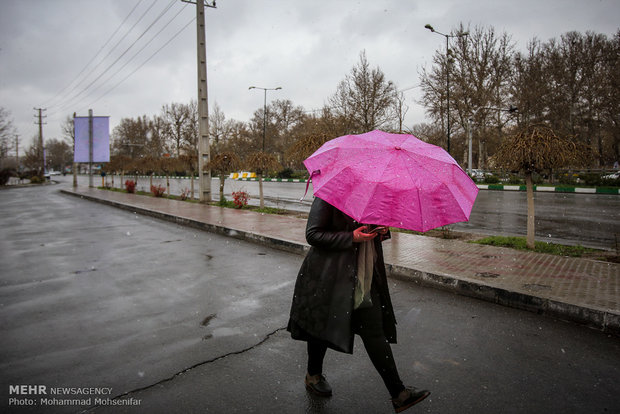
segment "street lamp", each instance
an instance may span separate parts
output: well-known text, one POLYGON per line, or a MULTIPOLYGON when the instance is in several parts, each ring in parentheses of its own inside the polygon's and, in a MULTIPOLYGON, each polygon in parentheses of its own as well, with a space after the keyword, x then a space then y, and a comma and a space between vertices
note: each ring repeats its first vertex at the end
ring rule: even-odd
POLYGON ((266 96, 267 90, 278 90, 282 89, 281 87, 271 88, 265 88, 253 86, 249 86, 249 90, 254 89, 260 89, 264 90, 264 116, 263 135, 262 150, 264 153, 265 149, 265 145, 266 125, 266 96))
POLYGON ((447 96, 446 100, 447 112, 447 134, 447 152, 450 153, 450 115, 449 106, 450 94, 449 71, 449 38, 455 38, 467 36, 469 35, 469 32, 464 32, 458 33, 454 35, 450 34, 446 34, 436 31, 430 24, 426 24, 424 27, 432 32, 440 35, 446 37, 446 84, 447 96))

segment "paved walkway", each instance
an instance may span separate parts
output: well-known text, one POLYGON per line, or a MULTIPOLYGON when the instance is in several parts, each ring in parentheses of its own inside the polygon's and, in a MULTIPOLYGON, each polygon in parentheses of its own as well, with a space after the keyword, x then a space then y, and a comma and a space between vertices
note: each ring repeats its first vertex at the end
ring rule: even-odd
MULTIPOLYGON (((588 325, 611 333, 620 334, 620 264, 550 255, 401 233, 393 233, 391 241, 384 244, 385 261, 390 276, 411 280, 415 282, 451 290, 457 293, 588 325)), ((308 247, 305 238, 305 219, 215 207, 173 200, 80 187, 61 190, 62 192, 136 212, 250 241, 269 244, 273 247, 304 254, 308 247)))

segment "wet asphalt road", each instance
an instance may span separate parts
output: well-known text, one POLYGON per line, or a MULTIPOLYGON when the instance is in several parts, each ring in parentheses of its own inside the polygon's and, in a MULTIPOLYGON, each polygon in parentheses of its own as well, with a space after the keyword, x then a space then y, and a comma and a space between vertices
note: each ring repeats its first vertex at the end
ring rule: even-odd
MULTIPOLYGON (((620 196, 616 195, 536 192, 535 196, 536 240, 564 244, 578 244, 589 247, 608 249, 620 248, 620 196)), ((526 234, 527 209, 525 192, 480 190, 469 221, 470 222, 453 224, 453 230, 492 235, 521 236, 526 234)), ((312 201, 312 185, 303 203, 297 201, 303 196, 306 185, 302 183, 276 182, 264 182, 264 193, 267 198, 265 205, 299 211, 308 212, 312 201)), ((225 194, 230 200, 232 191, 248 191, 251 196, 250 203, 258 206, 258 182, 238 181, 227 179, 225 183, 225 194)), ((178 194, 190 185, 188 179, 170 179, 171 194, 178 194)), ((143 191, 149 191, 150 179, 140 178, 137 186, 143 191)), ((212 181, 212 190, 214 198, 219 199, 219 179, 215 178, 212 181)), ((72 182, 72 177, 57 176, 53 179, 68 183, 72 182)), ((79 176, 79 185, 88 185, 88 176, 79 176)), ((94 186, 101 186, 101 177, 94 177, 94 186)), ((154 183, 165 185, 166 179, 155 179, 154 183)), ((119 187, 118 177, 114 186, 119 187)), ((196 184, 196 196, 199 190, 196 184)))
MULTIPOLYGON (((303 387, 305 345, 290 339, 285 330, 295 276, 303 257, 176 225, 59 194, 57 186, 0 191, 1 218, 0 257, 0 371, 0 412, 73 413, 89 408, 75 405, 41 405, 43 398, 86 400, 95 396, 8 395, 10 385, 43 385, 48 388, 70 387, 110 389, 110 397, 132 398, 141 405, 96 407, 90 411, 98 413, 274 413, 392 413, 387 393, 357 339, 354 355, 328 353, 325 372, 336 393, 330 400, 308 397, 303 387), (8 406, 9 398, 34 401, 38 406, 8 406)), ((620 340, 579 326, 392 279, 390 287, 398 321, 399 343, 393 349, 405 383, 429 388, 434 394, 410 412, 447 413, 612 413, 620 406, 620 340)))

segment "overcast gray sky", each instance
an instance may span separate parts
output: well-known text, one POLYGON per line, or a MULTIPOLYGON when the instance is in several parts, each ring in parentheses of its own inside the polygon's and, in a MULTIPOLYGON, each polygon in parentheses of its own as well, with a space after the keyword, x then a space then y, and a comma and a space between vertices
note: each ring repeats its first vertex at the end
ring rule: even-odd
MULTIPOLYGON (((378 66, 405 94, 409 107, 406 126, 425 121, 424 109, 419 105, 419 72, 425 65, 430 66, 435 50, 445 51, 445 38, 426 30, 423 26, 428 23, 440 32, 448 33, 459 25, 493 27, 498 34, 508 32, 518 50, 523 50, 533 37, 545 41, 573 30, 584 33, 589 30, 611 36, 620 28, 620 0, 359 0, 310 1, 306 0, 218 0, 216 9, 206 8, 208 92, 210 110, 215 101, 228 118, 246 122, 263 104, 263 91, 247 89, 252 85, 269 88, 280 86, 282 90, 268 92, 267 99, 288 99, 307 110, 320 109, 358 60, 363 49, 372 68, 378 66)), ((92 107, 95 115, 109 115, 111 130, 124 117, 159 114, 162 105, 174 102, 188 102, 196 97, 196 40, 195 5, 176 0, 0 0, 0 105, 10 112, 24 149, 38 132, 34 107, 47 108, 43 138, 60 138, 60 122, 74 112, 84 117, 92 107), (119 58, 134 42, 134 46, 119 58)))

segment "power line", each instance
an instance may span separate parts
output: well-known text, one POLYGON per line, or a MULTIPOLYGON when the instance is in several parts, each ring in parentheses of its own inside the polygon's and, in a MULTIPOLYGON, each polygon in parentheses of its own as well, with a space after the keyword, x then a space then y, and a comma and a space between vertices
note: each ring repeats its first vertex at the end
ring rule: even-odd
POLYGON ((73 79, 63 88, 52 97, 47 103, 49 105, 74 83, 85 71, 90 65, 105 48, 115 36, 131 15, 143 0, 139 0, 136 4, 121 23, 112 34, 99 50, 91 59, 73 79))
POLYGON ((146 47, 150 45, 153 41, 158 36, 183 12, 185 6, 179 10, 161 29, 150 38, 146 44, 145 44, 118 69, 110 76, 102 82, 99 88, 104 85, 120 72, 140 54, 146 47))
MULTIPOLYGON (((94 92, 102 87, 119 73, 141 53, 147 46, 151 44, 153 40, 167 28, 180 14, 185 8, 181 8, 159 31, 150 38, 147 43, 143 45, 140 49, 129 58, 124 64, 108 77, 100 83, 101 84, 91 91, 94 92)), ((77 106, 82 102, 89 96, 86 95, 72 105, 77 106)), ((139 39, 138 39, 129 47, 131 48, 139 39)), ((106 72, 102 73, 98 79, 106 73, 106 72)), ((100 96, 97 100, 101 98, 100 96)), ((147 29, 144 33, 146 33, 147 29)), ((106 92, 104 95, 108 93, 106 92)))
MULTIPOLYGON (((64 103, 56 105, 62 109, 73 104, 71 103, 85 92, 99 79, 104 75, 106 71, 121 59, 127 52, 152 26, 156 22, 162 17, 164 13, 168 11, 172 4, 171 2, 166 8, 148 27, 132 44, 111 64, 105 69, 98 76, 79 92, 66 100, 64 103)), ((94 73, 97 68, 105 61, 118 46, 136 26, 141 21, 157 2, 157 0, 155 0, 140 17, 127 31, 123 36, 110 50, 92 70, 91 73, 94 73)), ((87 78, 84 78, 79 84, 75 85, 69 93, 69 94, 82 84, 87 78)))
POLYGON ((158 49, 148 58, 140 65, 119 82, 87 106, 91 106, 109 93, 121 84, 141 68, 166 46, 188 27, 191 24, 197 19, 194 17, 177 32, 164 44, 158 49))
POLYGON ((62 99, 53 106, 61 106, 62 100, 66 98, 83 83, 88 77, 88 75, 93 73, 118 46, 127 36, 132 29, 138 24, 157 2, 157 0, 154 0, 153 2, 133 25, 125 33, 108 52, 81 80, 80 77, 97 57, 104 50, 106 46, 114 37, 133 13, 143 0, 140 0, 129 13, 122 22, 99 50, 80 72, 62 91, 68 89, 70 85, 77 81, 78 81, 68 92, 64 93, 62 99))
MULTIPOLYGON (((127 48, 109 65, 92 81, 80 92, 71 99, 77 99, 81 95, 82 95, 105 74, 117 63, 122 59, 129 50, 151 29, 154 25, 158 21, 167 13, 176 1, 177 0, 172 0, 166 7, 155 19, 140 35, 131 45, 127 48)), ((71 103, 67 103, 64 107, 71 106, 71 103)))

